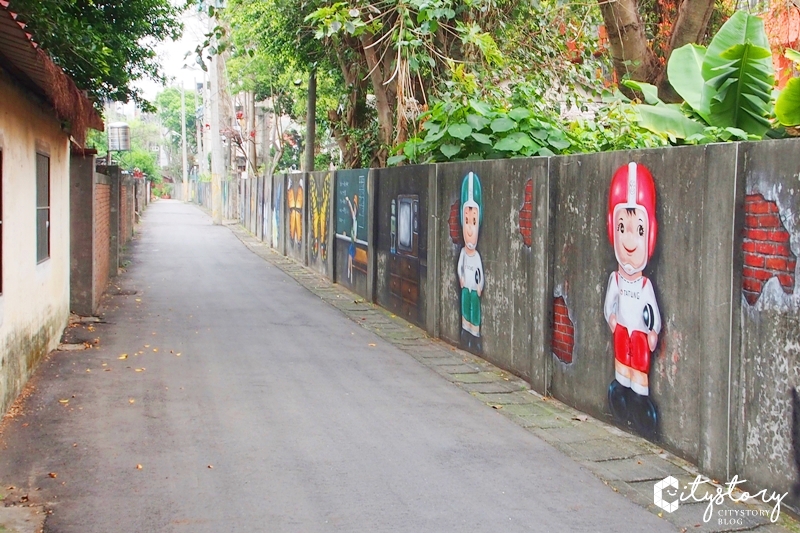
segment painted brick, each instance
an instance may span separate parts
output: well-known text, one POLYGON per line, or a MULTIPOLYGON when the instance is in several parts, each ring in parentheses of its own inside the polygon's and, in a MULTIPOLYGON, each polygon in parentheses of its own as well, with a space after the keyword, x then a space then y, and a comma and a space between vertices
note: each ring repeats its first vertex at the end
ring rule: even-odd
POLYGON ((520 209, 519 216, 519 226, 523 241, 526 246, 530 247, 532 243, 532 201, 533 185, 532 180, 528 180, 525 185, 523 195, 523 203, 520 209))
POLYGON ((564 298, 560 296, 554 299, 553 304, 553 322, 551 348, 554 355, 559 358, 562 362, 569 363, 573 362, 574 338, 574 326, 569 317, 568 309, 564 298))
POLYGON ((460 221, 460 200, 456 200, 451 206, 448 224, 449 222, 449 231, 452 243, 462 247, 464 244, 460 221))
POLYGON ((108 282, 109 276, 110 246, 110 225, 111 189, 110 185, 98 183, 95 187, 94 218, 94 239, 93 292, 95 300, 93 307, 96 308, 108 282))
POLYGON ((745 220, 744 237, 742 245, 744 261, 742 289, 747 302, 752 306, 759 299, 765 281, 777 277, 784 291, 790 295, 794 290, 795 284, 796 257, 792 252, 789 244, 791 235, 786 230, 780 217, 780 211, 776 203, 765 199, 760 193, 745 197, 745 220))
POLYGON ((765 264, 765 256, 758 254, 748 253, 744 253, 744 263, 746 266, 757 267, 763 267, 765 264))

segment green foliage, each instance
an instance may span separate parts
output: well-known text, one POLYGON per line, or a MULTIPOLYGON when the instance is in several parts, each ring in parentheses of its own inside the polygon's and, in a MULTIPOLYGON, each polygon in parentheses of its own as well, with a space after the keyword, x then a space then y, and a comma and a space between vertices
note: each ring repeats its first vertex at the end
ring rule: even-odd
POLYGON ((685 102, 682 106, 664 104, 653 95, 654 87, 647 84, 628 81, 624 85, 645 93, 648 104, 637 106, 640 125, 654 132, 666 134, 674 142, 681 140, 694 143, 762 138, 770 129, 769 117, 772 110, 772 90, 774 78, 770 51, 762 20, 741 11, 735 13, 720 29, 706 49, 700 45, 689 44, 674 51, 668 63, 668 76, 673 87, 685 102))
POLYGON ((598 108, 593 119, 578 119, 567 122, 535 96, 536 89, 529 84, 520 84, 514 88, 511 98, 507 99, 497 96, 491 99, 480 99, 466 95, 456 87, 421 117, 423 124, 419 133, 399 147, 389 164, 404 162, 414 163, 538 156, 652 147, 666 144, 665 137, 653 134, 637 125, 635 110, 618 98, 611 98, 609 103, 598 108))
MULTIPOLYGON (((775 113, 777 118, 782 125, 787 126, 800 126, 800 78, 792 78, 787 84, 778 97, 776 102, 775 113)), ((787 58, 792 60, 800 65, 800 52, 792 50, 786 50, 785 54, 787 58)))
POLYGON ((163 80, 164 76, 153 48, 154 42, 178 38, 182 29, 179 19, 180 9, 167 0, 138 0, 134 1, 104 0, 11 0, 11 9, 21 15, 35 39, 48 53, 58 65, 67 72, 81 89, 87 90, 98 106, 105 99, 126 102, 132 99, 148 111, 152 109, 134 85, 135 81, 144 78, 163 80))
MULTIPOLYGON (((166 130, 165 137, 167 143, 174 150, 181 150, 182 119, 181 104, 181 92, 179 88, 170 87, 158 94, 155 99, 155 104, 158 117, 164 130, 166 130)), ((187 148, 189 152, 196 152, 196 117, 194 107, 194 91, 185 91, 187 148)))

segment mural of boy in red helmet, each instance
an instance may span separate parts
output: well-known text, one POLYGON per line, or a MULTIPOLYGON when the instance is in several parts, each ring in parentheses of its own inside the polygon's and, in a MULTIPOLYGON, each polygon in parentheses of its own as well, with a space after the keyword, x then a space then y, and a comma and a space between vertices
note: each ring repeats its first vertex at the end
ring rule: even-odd
POLYGON ((661 318, 652 283, 642 272, 653 254, 657 233, 655 185, 651 174, 645 166, 632 162, 616 170, 612 179, 609 197, 607 226, 609 239, 614 249, 619 268, 610 274, 604 305, 604 316, 613 333, 615 360, 615 377, 608 389, 609 404, 613 417, 620 422, 631 425, 642 435, 652 438, 657 435, 658 419, 656 408, 649 395, 649 375, 652 353, 656 347, 661 329, 661 318))

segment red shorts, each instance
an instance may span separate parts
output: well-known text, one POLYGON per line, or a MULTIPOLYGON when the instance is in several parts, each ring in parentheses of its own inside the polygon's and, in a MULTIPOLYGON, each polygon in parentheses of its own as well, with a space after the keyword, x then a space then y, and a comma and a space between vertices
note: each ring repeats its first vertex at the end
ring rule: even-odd
POLYGON ((616 360, 625 365, 635 370, 648 374, 650 369, 650 357, 651 353, 649 348, 647 336, 644 332, 636 331, 629 335, 627 328, 621 325, 617 324, 614 333, 614 347, 616 360))

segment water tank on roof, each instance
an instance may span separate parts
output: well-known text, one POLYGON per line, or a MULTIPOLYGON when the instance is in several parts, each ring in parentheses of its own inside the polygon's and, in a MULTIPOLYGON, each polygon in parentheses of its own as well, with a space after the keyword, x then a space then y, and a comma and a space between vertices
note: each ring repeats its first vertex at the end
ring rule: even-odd
POLYGON ((107 125, 108 133, 108 147, 109 151, 126 151, 130 150, 130 129, 129 125, 123 122, 114 122, 107 125))

